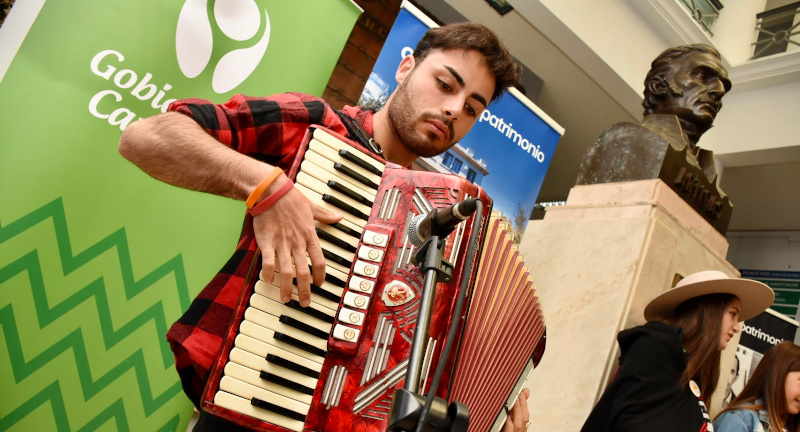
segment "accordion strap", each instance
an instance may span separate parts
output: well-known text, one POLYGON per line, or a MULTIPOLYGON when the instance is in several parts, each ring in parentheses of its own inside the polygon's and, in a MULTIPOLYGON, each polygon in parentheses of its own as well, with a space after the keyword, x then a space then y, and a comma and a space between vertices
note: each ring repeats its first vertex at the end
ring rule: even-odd
POLYGON ((341 119, 347 130, 349 135, 363 146, 378 155, 382 156, 383 154, 381 146, 371 137, 355 119, 341 111, 337 110, 334 110, 341 119))

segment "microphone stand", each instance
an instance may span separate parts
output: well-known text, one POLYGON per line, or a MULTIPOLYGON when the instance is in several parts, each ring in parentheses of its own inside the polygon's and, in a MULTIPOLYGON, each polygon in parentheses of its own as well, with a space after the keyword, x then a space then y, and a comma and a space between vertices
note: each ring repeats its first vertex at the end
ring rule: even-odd
POLYGON ((404 388, 395 390, 388 424, 387 431, 466 431, 469 419, 469 412, 467 406, 455 401, 448 406, 443 398, 434 397, 426 417, 421 419, 426 400, 416 393, 420 387, 420 377, 434 300, 436 286, 438 282, 450 282, 452 278, 453 266, 443 258, 446 242, 444 236, 432 235, 419 250, 415 256, 415 260, 424 274, 424 283, 412 345, 404 388), (424 421, 423 425, 418 424, 419 420, 424 421))

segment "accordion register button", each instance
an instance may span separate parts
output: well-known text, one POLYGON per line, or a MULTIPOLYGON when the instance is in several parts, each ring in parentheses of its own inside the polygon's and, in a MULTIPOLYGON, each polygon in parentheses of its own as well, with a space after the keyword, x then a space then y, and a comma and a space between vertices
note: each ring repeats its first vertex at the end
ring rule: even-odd
POLYGON ((338 317, 339 321, 352 325, 361 326, 364 322, 365 315, 366 314, 343 307, 342 307, 339 313, 338 317))
POLYGON ((354 265, 353 270, 354 273, 364 276, 372 277, 376 277, 380 269, 381 268, 377 265, 358 260, 354 265))
POLYGON ((384 234, 377 233, 367 230, 363 233, 363 243, 368 244, 374 246, 382 247, 386 247, 388 243, 389 236, 384 234))
POLYGON ((348 306, 353 307, 360 309, 367 309, 369 302, 370 297, 350 292, 345 293, 345 294, 343 303, 348 306))
POLYGON ((366 246, 361 246, 358 252, 358 258, 365 260, 376 262, 380 263, 383 259, 384 251, 379 249, 373 248, 366 246))
POLYGON ((357 340, 360 334, 360 330, 351 328, 340 324, 337 324, 334 329, 332 334, 334 338, 345 341, 353 342, 357 340))
POLYGON ((347 287, 351 290, 353 290, 368 294, 371 294, 375 286, 375 282, 354 275, 351 278, 347 287))

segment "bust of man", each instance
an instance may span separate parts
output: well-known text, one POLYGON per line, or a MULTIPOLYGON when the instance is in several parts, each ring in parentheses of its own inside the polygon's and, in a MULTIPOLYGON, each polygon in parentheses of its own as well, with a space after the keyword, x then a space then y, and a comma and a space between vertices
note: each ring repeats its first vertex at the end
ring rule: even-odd
POLYGON ((724 234, 730 217, 731 206, 726 196, 716 185, 717 176, 712 152, 699 148, 697 144, 701 136, 712 127, 714 119, 722 106, 722 97, 732 88, 727 72, 721 64, 720 54, 712 47, 702 44, 670 48, 659 55, 653 62, 645 80, 644 102, 644 119, 641 124, 619 123, 606 130, 586 153, 582 162, 577 184, 592 184, 660 178, 675 191, 720 232, 724 234))

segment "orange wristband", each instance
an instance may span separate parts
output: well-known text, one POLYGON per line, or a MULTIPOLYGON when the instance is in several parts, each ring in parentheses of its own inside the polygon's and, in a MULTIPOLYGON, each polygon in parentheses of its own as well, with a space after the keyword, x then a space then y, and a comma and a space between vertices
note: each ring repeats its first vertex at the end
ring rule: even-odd
POLYGON ((261 181, 246 200, 246 205, 248 209, 253 208, 257 201, 268 187, 272 184, 283 171, 281 168, 276 166, 273 170, 268 173, 261 181))
POLYGON ((288 180, 277 190, 271 194, 255 206, 248 211, 254 217, 260 214, 269 208, 273 205, 289 191, 294 185, 292 181, 288 180))

